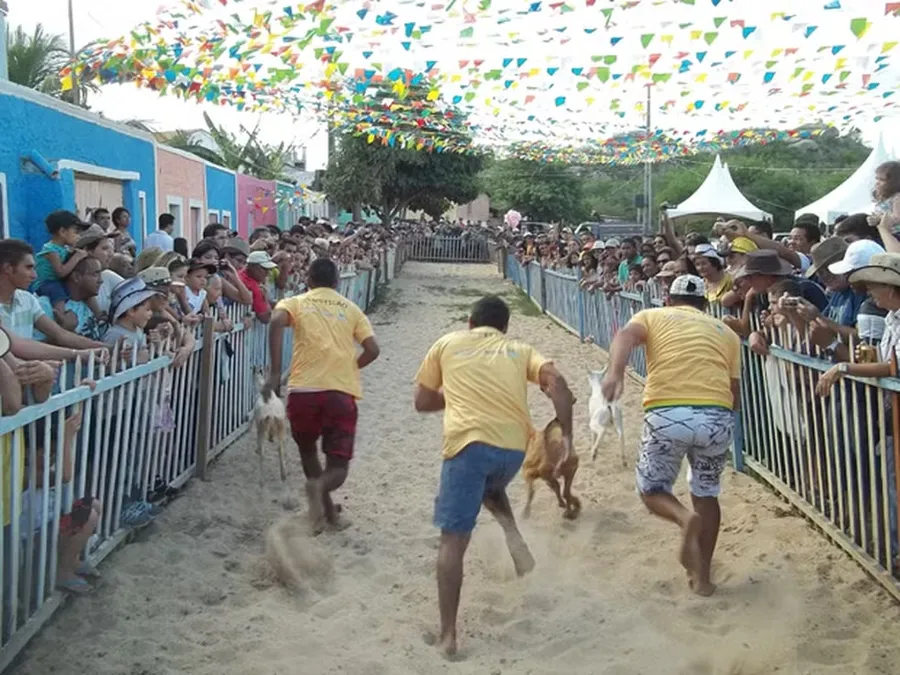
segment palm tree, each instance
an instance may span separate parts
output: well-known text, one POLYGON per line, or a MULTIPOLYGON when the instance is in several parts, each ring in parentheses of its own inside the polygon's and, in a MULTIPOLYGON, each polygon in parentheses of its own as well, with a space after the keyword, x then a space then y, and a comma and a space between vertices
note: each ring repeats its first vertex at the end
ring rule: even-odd
POLYGON ((38 23, 32 35, 28 35, 20 25, 12 34, 8 33, 8 62, 9 78, 12 82, 34 89, 43 90, 56 79, 58 89, 59 72, 68 60, 68 55, 63 36, 46 33, 42 25, 38 23))
MULTIPOLYGON (((8 68, 10 81, 42 92, 69 102, 74 102, 75 98, 71 91, 63 91, 59 72, 70 60, 63 35, 45 33, 42 24, 37 24, 32 35, 27 34, 21 26, 17 27, 13 33, 8 33, 8 68)), ((78 78, 79 105, 86 107, 87 93, 99 91, 96 83, 78 78)))

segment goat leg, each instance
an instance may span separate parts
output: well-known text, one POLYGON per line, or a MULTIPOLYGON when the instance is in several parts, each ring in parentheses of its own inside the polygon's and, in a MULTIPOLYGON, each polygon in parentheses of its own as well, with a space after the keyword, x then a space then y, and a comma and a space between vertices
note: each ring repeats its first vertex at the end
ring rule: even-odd
POLYGON ((526 480, 526 493, 527 491, 526 504, 523 513, 523 518, 529 518, 531 513, 531 507, 535 491, 534 482, 533 480, 526 480))
POLYGON ((264 489, 265 484, 264 477, 264 457, 263 448, 265 440, 265 428, 261 425, 257 425, 257 446, 256 451, 258 456, 259 472, 259 480, 260 488, 264 489))
POLYGON ((562 497, 560 485, 558 480, 554 477, 552 478, 545 478, 545 481, 550 488, 552 489, 556 496, 558 501, 558 505, 562 508, 566 508, 566 504, 562 497))
POLYGON ((602 439, 602 434, 591 432, 594 439, 591 450, 591 462, 595 461, 598 453, 600 444, 602 439))
POLYGON ((565 473, 564 478, 563 494, 566 505, 564 517, 568 519, 573 519, 577 518, 581 510, 581 504, 580 499, 573 495, 571 490, 575 472, 577 469, 577 465, 572 471, 565 473))
POLYGON ((279 424, 278 447, 281 479, 282 483, 285 483, 287 479, 287 475, 285 463, 285 429, 283 423, 279 424))

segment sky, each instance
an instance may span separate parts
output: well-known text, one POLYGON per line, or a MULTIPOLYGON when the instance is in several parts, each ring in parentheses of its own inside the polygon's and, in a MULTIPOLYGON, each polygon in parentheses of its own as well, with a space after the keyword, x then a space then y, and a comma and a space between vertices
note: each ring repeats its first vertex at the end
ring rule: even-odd
MULTIPOLYGON (((435 60, 443 70, 443 95, 460 97, 479 85, 476 114, 486 130, 504 138, 516 133, 559 138, 607 133, 631 126, 642 117, 643 94, 640 88, 614 81, 601 86, 595 80, 581 90, 571 67, 591 63, 590 55, 615 53, 622 63, 646 59, 648 53, 660 52, 664 63, 684 53, 694 60, 691 70, 657 86, 654 98, 666 101, 666 110, 654 111, 655 125, 692 131, 770 125, 785 128, 819 121, 824 115, 841 122, 836 112, 824 112, 829 98, 777 99, 786 105, 775 106, 761 83, 766 70, 773 70, 772 86, 796 92, 805 81, 816 83, 833 68, 849 70, 853 88, 861 74, 873 73, 882 40, 892 39, 899 24, 896 18, 879 19, 882 0, 839 0, 840 11, 822 11, 827 0, 735 0, 696 0, 696 7, 645 0, 640 8, 616 11, 612 25, 597 24, 599 6, 623 0, 598 0, 596 7, 584 8, 585 0, 569 0, 577 9, 571 13, 504 11, 531 6, 531 0, 497 0, 477 21, 461 12, 456 20, 448 19, 446 9, 418 0, 346 1, 344 23, 370 26, 369 43, 358 41, 343 47, 349 61, 365 68, 370 62, 362 50, 374 50, 379 61, 419 68, 435 60), (709 46, 678 25, 690 19, 707 27, 719 14, 730 19, 721 28, 722 37, 709 46), (862 15, 874 19, 865 40, 855 40, 847 28, 848 18, 862 15), (411 47, 404 46, 403 26, 411 20, 433 29, 411 47), (400 15, 393 24, 371 33, 374 15, 392 9, 400 15), (484 71, 500 67, 508 87, 485 82, 484 71), (712 59, 734 61, 715 70, 706 81, 697 79, 712 59), (475 72, 456 63, 479 58, 487 64, 475 72), (735 106, 735 99, 743 104, 741 113, 716 112, 715 106, 735 106), (477 30, 470 40, 459 39, 459 30, 473 23, 477 30), (760 28, 745 38, 733 20, 760 28), (721 80, 731 70, 744 78, 736 86, 721 80), (622 123, 611 110, 611 101, 629 114, 622 123), (798 11, 783 21, 772 19, 773 12, 798 11), (358 7, 372 8, 365 21, 355 18, 358 7), (541 71, 535 80, 522 79, 528 68, 541 71), (842 52, 829 60, 830 45, 842 44, 842 52), (711 54, 703 64, 694 56, 700 49, 711 54), (800 47, 799 54, 777 53, 785 47, 800 47), (695 100, 709 103, 700 110, 690 109, 695 100), (546 89, 551 66, 553 93, 546 89), (639 37, 653 34, 648 46, 639 37), (523 105, 530 92, 535 94, 528 106, 523 105), (806 69, 798 79, 794 68, 806 69), (580 27, 599 26, 589 32, 580 27), (557 94, 566 96, 561 106, 557 94)), ((91 107, 114 119, 138 118, 159 129, 203 127, 202 112, 207 109, 215 121, 236 132, 261 120, 262 138, 272 142, 286 141, 306 146, 310 168, 320 168, 326 162, 326 137, 318 125, 283 115, 242 113, 228 107, 198 105, 126 85, 107 87, 89 100, 91 107)), ((76 47, 100 37, 116 37, 157 14, 158 4, 144 0, 74 0, 76 47)), ((9 25, 42 23, 50 31, 68 35, 66 0, 12 0, 9 25)), ((874 124, 863 99, 845 98, 840 106, 855 108, 851 122, 862 129, 870 144, 881 127, 891 127, 890 121, 874 124)), ((876 74, 884 90, 900 87, 900 71, 892 66, 876 74)), ((219 17, 265 2, 246 1, 217 11, 219 17)), ((477 0, 459 0, 459 7, 472 9, 477 0)), ((900 149, 899 139, 890 137, 886 144, 900 149)))

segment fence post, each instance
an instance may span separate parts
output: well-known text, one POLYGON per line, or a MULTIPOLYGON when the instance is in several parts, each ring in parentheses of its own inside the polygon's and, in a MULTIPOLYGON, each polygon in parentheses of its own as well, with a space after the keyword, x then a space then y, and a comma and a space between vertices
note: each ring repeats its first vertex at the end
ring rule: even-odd
POLYGON ((584 329, 585 325, 585 314, 584 295, 583 290, 580 286, 580 282, 582 278, 582 272, 580 268, 578 268, 575 287, 575 291, 577 295, 579 319, 578 332, 579 330, 579 336, 582 341, 585 339, 585 333, 584 329))
POLYGON ((744 438, 742 422, 742 415, 739 409, 734 412, 734 430, 732 458, 734 469, 740 472, 744 472, 744 438))
POLYGON ((525 289, 526 294, 530 297, 531 293, 531 278, 530 270, 531 266, 530 263, 522 266, 525 274, 525 289))
POLYGON ((197 440, 197 459, 195 467, 195 473, 202 481, 207 479, 207 461, 211 429, 212 411, 212 393, 214 385, 214 366, 216 346, 215 341, 214 321, 212 317, 207 317, 202 324, 203 340, 200 356, 200 370, 198 379, 199 389, 196 436, 197 440))
POLYGON ((542 313, 546 313, 546 279, 545 270, 542 264, 539 269, 539 273, 541 281, 540 306, 542 313))

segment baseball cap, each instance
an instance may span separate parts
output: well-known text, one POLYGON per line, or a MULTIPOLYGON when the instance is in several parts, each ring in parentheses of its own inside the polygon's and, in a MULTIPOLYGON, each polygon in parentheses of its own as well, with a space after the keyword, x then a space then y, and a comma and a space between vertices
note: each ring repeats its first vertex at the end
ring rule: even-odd
POLYGON ((248 243, 238 237, 232 237, 223 247, 223 252, 228 252, 237 253, 249 257, 250 251, 248 243))
POLYGON ((83 221, 78 215, 73 212, 65 210, 58 210, 49 214, 45 219, 45 223, 50 233, 54 233, 60 230, 76 227, 83 230, 88 228, 90 224, 83 221))
POLYGON ((616 248, 620 246, 621 244, 619 240, 615 238, 610 238, 612 239, 607 240, 605 244, 605 248, 616 248))
POLYGON ((678 277, 681 272, 681 267, 679 261, 669 261, 664 264, 656 276, 664 278, 671 278, 678 277))
POLYGON ((247 264, 250 265, 252 264, 257 265, 265 269, 273 269, 278 266, 271 260, 269 254, 265 251, 253 251, 247 258, 247 264))
POLYGON ((104 239, 116 237, 116 234, 107 234, 100 225, 92 224, 80 234, 76 242, 76 248, 85 248, 104 239))
POLYGON ((313 240, 313 245, 325 249, 329 249, 330 245, 328 240, 324 238, 317 238, 313 240))
POLYGON ((853 271, 869 265, 871 260, 874 255, 885 253, 885 249, 874 241, 870 240, 858 240, 849 245, 844 255, 843 259, 828 265, 828 270, 833 274, 838 275, 847 274, 853 271))
POLYGON ((694 254, 697 255, 718 260, 722 263, 722 258, 714 247, 710 244, 698 244, 694 250, 694 254))
POLYGON ((730 248, 730 252, 744 254, 755 251, 759 248, 752 240, 746 237, 736 237, 731 243, 730 248))
POLYGON ((706 292, 704 280, 699 277, 694 275, 681 275, 674 280, 669 290, 669 295, 681 296, 704 297, 706 292))
MULTIPOLYGON (((218 270, 215 265, 206 263, 196 259, 189 260, 188 273, 201 269, 205 269, 210 275, 216 274, 218 270)), ((249 263, 249 257, 248 260, 249 263)))
POLYGON ((606 244, 601 240, 597 240, 591 245, 590 246, 590 250, 601 250, 605 248, 606 244))

